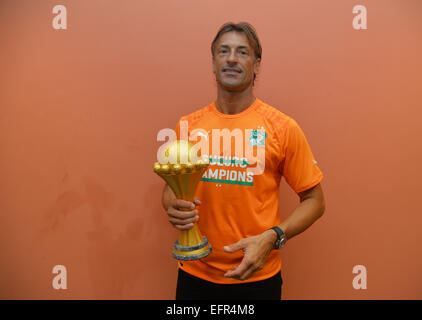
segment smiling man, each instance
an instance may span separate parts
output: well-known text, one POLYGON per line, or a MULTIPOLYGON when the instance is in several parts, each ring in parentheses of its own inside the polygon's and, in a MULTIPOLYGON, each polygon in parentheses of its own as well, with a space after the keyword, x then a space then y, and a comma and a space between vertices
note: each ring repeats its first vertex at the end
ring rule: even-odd
MULTIPOLYGON (((287 240, 301 233, 321 217, 325 209, 324 197, 320 183, 323 177, 304 134, 295 120, 254 96, 253 85, 260 68, 262 49, 255 30, 249 23, 237 23, 227 23, 220 28, 211 46, 213 71, 217 82, 217 98, 209 105, 180 119, 176 131, 180 137, 180 121, 188 121, 189 131, 200 129, 210 132, 215 129, 241 130, 247 134, 243 142, 251 148, 265 150, 265 169, 260 174, 248 175, 249 180, 245 180, 248 168, 253 164, 246 156, 240 161, 222 157, 223 151, 210 157, 213 161, 204 175, 198 187, 194 203, 176 199, 170 188, 165 185, 162 201, 170 222, 178 230, 191 229, 195 221, 214 248, 211 254, 201 260, 180 262, 176 294, 176 299, 281 299, 281 260, 278 249, 282 248, 287 240), (298 194, 299 204, 285 220, 280 223, 279 204, 279 186, 283 176, 291 188, 298 194), (221 174, 221 169, 231 173, 221 174)), ((234 156, 234 145, 230 150, 234 156)))

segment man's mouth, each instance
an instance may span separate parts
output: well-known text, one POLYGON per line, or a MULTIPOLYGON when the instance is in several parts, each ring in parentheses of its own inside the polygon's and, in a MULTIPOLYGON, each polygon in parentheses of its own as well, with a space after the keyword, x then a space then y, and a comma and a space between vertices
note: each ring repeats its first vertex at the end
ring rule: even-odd
POLYGON ((223 73, 230 74, 239 74, 243 72, 239 69, 233 68, 223 68, 222 71, 223 73))

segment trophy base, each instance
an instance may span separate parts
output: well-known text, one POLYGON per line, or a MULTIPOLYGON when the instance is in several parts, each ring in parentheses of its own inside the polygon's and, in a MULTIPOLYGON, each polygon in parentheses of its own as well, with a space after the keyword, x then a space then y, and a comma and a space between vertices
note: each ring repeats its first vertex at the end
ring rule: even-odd
POLYGON ((199 244, 192 246, 184 246, 179 244, 178 240, 176 240, 173 251, 173 257, 178 260, 189 261, 197 260, 203 258, 207 256, 211 253, 212 249, 211 245, 205 236, 203 236, 203 241, 199 244))

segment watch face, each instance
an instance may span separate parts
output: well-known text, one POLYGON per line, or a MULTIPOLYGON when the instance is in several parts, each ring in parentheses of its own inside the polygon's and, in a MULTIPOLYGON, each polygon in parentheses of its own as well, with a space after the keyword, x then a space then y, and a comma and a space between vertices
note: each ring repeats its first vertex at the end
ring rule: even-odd
POLYGON ((279 249, 280 245, 280 239, 277 239, 275 243, 275 248, 278 249, 279 249))
POLYGON ((281 245, 282 248, 284 246, 286 242, 286 238, 284 236, 279 242, 279 247, 281 245))

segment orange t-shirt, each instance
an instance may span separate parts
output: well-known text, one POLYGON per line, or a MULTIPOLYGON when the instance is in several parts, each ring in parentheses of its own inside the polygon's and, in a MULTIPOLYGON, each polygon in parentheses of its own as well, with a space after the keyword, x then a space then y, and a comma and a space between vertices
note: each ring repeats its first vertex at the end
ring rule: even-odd
MULTIPOLYGON (((212 245, 212 251, 207 257, 194 261, 184 261, 178 264, 180 268, 195 276, 212 282, 225 284, 240 283, 239 280, 224 277, 225 272, 239 265, 243 257, 243 250, 227 254, 222 247, 235 243, 243 238, 259 234, 280 223, 279 204, 279 186, 282 176, 296 193, 304 191, 318 184, 324 176, 317 165, 304 133, 293 119, 257 98, 253 104, 240 113, 231 115, 222 113, 217 110, 214 102, 204 108, 181 118, 176 126, 176 132, 179 139, 183 139, 180 128, 187 128, 189 136, 194 129, 202 129, 195 142, 190 139, 194 144, 200 141, 208 141, 210 164, 203 176, 195 194, 202 202, 198 208, 199 216, 198 227, 212 245), (229 148, 224 146, 224 140, 214 132, 237 134, 242 140, 231 137, 229 148), (243 147, 243 157, 239 156, 239 149, 235 149, 236 144, 243 147), (212 150, 214 137, 214 144, 219 140, 221 148, 212 150), (260 165, 258 170, 257 160, 260 165)), ((264 267, 243 282, 263 280, 273 276, 281 269, 281 258, 278 250, 273 250, 269 255, 264 267)))

